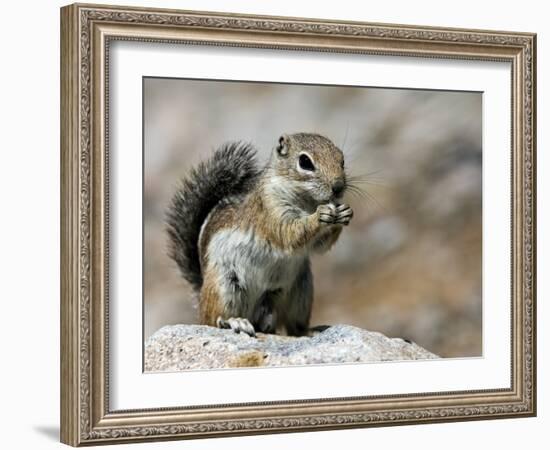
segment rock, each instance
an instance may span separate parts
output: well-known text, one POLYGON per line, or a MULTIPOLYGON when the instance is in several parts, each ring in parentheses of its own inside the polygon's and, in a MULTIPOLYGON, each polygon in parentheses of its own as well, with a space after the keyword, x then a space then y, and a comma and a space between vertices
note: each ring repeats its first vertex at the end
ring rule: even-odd
POLYGON ((378 332, 373 332, 346 325, 335 325, 311 337, 295 337, 260 334, 255 338, 228 330, 200 325, 174 325, 163 327, 147 339, 145 346, 145 371, 177 371, 191 369, 206 369, 240 367, 277 366, 335 363, 358 363, 391 361, 433 359, 439 357, 414 343, 398 338, 389 338, 378 332))

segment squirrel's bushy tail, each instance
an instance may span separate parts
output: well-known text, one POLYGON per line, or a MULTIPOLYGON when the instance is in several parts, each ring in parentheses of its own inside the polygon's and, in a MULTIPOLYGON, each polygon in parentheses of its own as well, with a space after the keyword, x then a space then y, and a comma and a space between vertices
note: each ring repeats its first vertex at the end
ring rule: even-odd
POLYGON ((177 264, 183 277, 198 290, 202 284, 202 275, 200 266, 198 244, 200 230, 210 211, 222 200, 227 197, 248 192, 257 180, 259 173, 256 161, 256 150, 252 145, 240 142, 223 144, 212 156, 209 160, 201 163, 193 169, 187 178, 183 179, 172 200, 167 212, 166 222, 169 239, 169 255, 177 264))

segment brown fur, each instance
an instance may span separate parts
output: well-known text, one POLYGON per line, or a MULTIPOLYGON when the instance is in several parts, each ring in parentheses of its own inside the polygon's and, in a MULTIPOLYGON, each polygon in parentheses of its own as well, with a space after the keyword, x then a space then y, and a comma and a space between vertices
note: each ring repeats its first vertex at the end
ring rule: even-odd
POLYGON ((224 312, 223 303, 220 297, 219 288, 217 284, 217 275, 213 269, 209 269, 205 274, 202 289, 201 287, 199 309, 200 323, 205 325, 216 326, 216 319, 221 316, 224 316, 224 312))

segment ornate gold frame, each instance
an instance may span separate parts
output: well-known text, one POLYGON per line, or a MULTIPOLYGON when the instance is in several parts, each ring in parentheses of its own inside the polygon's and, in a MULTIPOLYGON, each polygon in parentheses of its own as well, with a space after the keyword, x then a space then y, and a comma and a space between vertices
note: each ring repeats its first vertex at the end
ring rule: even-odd
POLYGON ((76 4, 61 8, 61 441, 71 445, 79 445, 167 439, 205 437, 464 420, 532 416, 536 414, 535 255, 536 242, 535 179, 535 67, 536 38, 534 34, 303 19, 76 4), (512 135, 512 384, 509 389, 302 401, 295 401, 136 411, 110 411, 108 401, 107 264, 108 175, 106 168, 108 152, 107 65, 111 40, 133 40, 318 51, 504 61, 512 63, 512 135))

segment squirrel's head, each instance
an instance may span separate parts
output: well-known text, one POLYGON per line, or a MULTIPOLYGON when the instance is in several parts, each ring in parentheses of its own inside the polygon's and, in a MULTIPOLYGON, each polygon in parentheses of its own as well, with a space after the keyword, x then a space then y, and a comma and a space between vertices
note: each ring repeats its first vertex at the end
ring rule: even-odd
POLYGON ((341 150, 331 141, 327 138, 318 134, 308 133, 298 133, 294 134, 285 134, 280 137, 274 151, 271 164, 277 176, 281 178, 286 186, 280 188, 290 195, 316 205, 332 202, 338 203, 341 199, 346 188, 346 179, 344 167, 344 156, 341 150))

